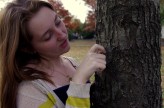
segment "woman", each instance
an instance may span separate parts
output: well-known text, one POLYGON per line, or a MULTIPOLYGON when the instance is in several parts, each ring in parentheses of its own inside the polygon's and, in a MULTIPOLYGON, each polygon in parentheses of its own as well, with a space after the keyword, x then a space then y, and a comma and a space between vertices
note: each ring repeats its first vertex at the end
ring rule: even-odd
POLYGON ((33 0, 17 0, 8 4, 5 10, 1 20, 0 24, 1 62, 2 83, 1 92, 1 108, 53 108, 68 108, 81 107, 90 108, 89 98, 89 94, 90 84, 86 83, 94 72, 104 70, 106 65, 105 56, 105 51, 103 47, 97 44, 93 45, 82 61, 82 63, 78 66, 71 58, 61 56, 65 53, 69 51, 70 47, 68 40, 68 34, 66 28, 64 24, 55 12, 52 6, 48 3, 43 1, 33 0))

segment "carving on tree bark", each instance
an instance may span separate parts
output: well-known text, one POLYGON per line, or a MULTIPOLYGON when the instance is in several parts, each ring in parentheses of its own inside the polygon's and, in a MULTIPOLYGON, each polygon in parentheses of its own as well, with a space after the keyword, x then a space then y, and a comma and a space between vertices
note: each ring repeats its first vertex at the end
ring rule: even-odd
POLYGON ((162 108, 161 91, 161 76, 160 72, 161 60, 160 45, 161 29, 159 11, 159 0, 97 0, 96 19, 96 38, 97 43, 102 44, 106 48, 107 52, 107 67, 101 76, 95 75, 96 79, 95 83, 91 86, 91 103, 92 107, 97 108, 162 108))

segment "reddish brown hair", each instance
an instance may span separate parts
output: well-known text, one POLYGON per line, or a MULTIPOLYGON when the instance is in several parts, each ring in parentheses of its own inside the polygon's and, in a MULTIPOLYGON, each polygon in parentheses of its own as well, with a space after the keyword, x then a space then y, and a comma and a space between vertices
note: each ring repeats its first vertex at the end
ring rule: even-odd
POLYGON ((49 80, 47 76, 48 75, 43 72, 38 71, 31 68, 25 68, 25 66, 30 62, 28 61, 34 60, 38 62, 40 61, 40 55, 36 54, 30 52, 34 52, 34 50, 31 45, 30 42, 32 39, 32 37, 28 31, 26 26, 27 26, 28 21, 38 12, 40 8, 45 7, 47 7, 53 10, 53 7, 48 3, 44 1, 34 0, 17 0, 8 4, 6 8, 5 9, 0 22, 0 58, 1 56, 0 61, 1 62, 0 67, 2 76, 1 87, 1 108, 16 108, 16 102, 18 87, 19 83, 25 80, 43 79, 49 81, 49 80))

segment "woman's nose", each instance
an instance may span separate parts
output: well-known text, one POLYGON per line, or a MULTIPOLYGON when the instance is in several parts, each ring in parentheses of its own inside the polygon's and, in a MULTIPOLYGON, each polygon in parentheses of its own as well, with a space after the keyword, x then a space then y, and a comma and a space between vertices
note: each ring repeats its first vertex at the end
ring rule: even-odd
POLYGON ((63 29, 56 29, 56 34, 57 40, 61 40, 65 39, 67 34, 66 33, 61 30, 63 29))

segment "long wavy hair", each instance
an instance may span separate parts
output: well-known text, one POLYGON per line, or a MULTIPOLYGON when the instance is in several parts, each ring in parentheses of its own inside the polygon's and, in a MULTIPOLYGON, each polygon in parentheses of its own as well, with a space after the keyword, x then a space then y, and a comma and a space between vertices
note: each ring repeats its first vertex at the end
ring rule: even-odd
POLYGON ((27 26, 27 24, 32 17, 38 12, 40 8, 45 7, 47 7, 53 10, 54 10, 51 4, 48 3, 44 1, 34 0, 15 0, 7 5, 4 11, 0 21, 0 55, 1 83, 1 108, 16 108, 16 101, 18 89, 18 86, 20 82, 30 80, 41 79, 46 80, 52 82, 48 79, 48 75, 43 72, 30 68, 27 68, 26 65, 30 63, 28 62, 34 61, 36 61, 32 63, 36 63, 40 62, 41 57, 36 53, 30 43, 32 39, 32 37, 28 31, 27 26))

